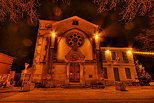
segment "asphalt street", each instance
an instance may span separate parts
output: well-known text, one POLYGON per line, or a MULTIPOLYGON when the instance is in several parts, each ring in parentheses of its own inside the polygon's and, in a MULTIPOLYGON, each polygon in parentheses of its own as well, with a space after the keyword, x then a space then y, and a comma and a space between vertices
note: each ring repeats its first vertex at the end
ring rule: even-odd
POLYGON ((75 89, 57 88, 37 88, 31 91, 27 92, 22 92, 21 93, 20 88, 13 88, 7 91, 3 89, 0 89, 0 90, 4 92, 0 92, 0 103, 42 103, 125 103, 154 103, 154 87, 150 87, 127 87, 127 91, 118 91, 113 87, 107 87, 104 89, 100 89, 82 88, 75 89), (12 95, 11 93, 10 95, 11 91, 12 89, 12 95))

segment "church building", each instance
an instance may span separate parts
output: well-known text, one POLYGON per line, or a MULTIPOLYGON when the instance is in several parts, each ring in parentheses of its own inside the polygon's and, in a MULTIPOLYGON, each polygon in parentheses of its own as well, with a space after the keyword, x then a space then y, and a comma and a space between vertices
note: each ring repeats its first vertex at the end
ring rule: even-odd
POLYGON ((93 82, 99 83, 103 83, 106 85, 114 85, 115 81, 123 81, 129 84, 134 81, 137 76, 132 51, 131 53, 132 48, 127 48, 105 47, 100 47, 100 41, 101 35, 99 32, 100 29, 98 25, 94 24, 76 16, 74 16, 60 21, 44 20, 39 20, 39 27, 34 57, 33 64, 32 80, 36 83, 40 83, 49 87, 59 87, 71 84, 89 85, 93 82))

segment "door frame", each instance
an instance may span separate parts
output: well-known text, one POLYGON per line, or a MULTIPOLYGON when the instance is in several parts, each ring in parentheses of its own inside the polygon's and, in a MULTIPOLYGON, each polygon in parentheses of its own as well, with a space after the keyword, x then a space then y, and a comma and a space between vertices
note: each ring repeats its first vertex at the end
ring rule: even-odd
POLYGON ((71 70, 72 72, 72 76, 73 80, 70 80, 70 77, 69 80, 70 82, 75 83, 79 83, 80 81, 80 64, 77 62, 72 62, 74 63, 70 63, 69 75, 71 78, 71 70), (78 71, 79 71, 79 72, 78 73, 78 71))
MULTIPOLYGON (((77 84, 84 84, 84 65, 82 63, 78 62, 75 63, 79 63, 80 67, 80 82, 76 82, 78 83, 74 82, 76 85, 77 84)), ((72 82, 69 80, 70 74, 70 64, 74 62, 71 62, 67 64, 67 75, 66 73, 67 77, 67 82, 68 84, 72 84, 73 82, 72 82)))

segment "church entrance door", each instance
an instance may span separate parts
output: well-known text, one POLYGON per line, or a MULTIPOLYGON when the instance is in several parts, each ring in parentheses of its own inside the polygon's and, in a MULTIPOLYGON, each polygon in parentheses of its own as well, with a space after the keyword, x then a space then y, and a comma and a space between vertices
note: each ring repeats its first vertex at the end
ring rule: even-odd
POLYGON ((78 63, 71 63, 70 66, 69 74, 69 78, 70 82, 80 82, 80 64, 78 63))

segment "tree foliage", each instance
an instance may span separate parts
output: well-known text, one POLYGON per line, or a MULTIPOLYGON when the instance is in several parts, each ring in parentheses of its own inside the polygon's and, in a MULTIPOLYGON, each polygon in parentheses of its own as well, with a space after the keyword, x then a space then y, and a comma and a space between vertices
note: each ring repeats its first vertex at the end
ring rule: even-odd
POLYGON ((9 19, 11 21, 16 22, 22 18, 25 17, 27 17, 29 21, 33 24, 36 24, 36 22, 38 18, 38 16, 36 12, 36 4, 37 4, 36 0, 0 0, 0 22, 2 22, 6 20, 7 19, 9 19))
POLYGON ((151 75, 149 75, 149 73, 145 71, 144 67, 140 64, 137 62, 135 66, 136 66, 137 73, 138 77, 139 80, 141 85, 149 85, 149 83, 151 80, 151 75))
MULTIPOLYGON (((136 15, 142 16, 149 12, 152 9, 153 5, 153 0, 91 0, 96 4, 98 4, 98 13, 101 13, 105 11, 109 11, 114 9, 114 10, 119 7, 121 8, 121 12, 120 10, 119 15, 121 15, 121 20, 128 21, 132 20, 134 19, 136 15)), ((33 24, 37 23, 38 16, 36 10, 37 10, 36 7, 38 5, 38 1, 40 0, 0 0, 0 20, 1 22, 5 21, 6 18, 9 18, 11 21, 16 22, 25 16, 29 18, 29 21, 33 24)), ((65 3, 66 4, 70 4, 71 0, 51 0, 51 2, 56 2, 61 1, 65 3)))
POLYGON ((120 19, 125 21, 127 22, 134 19, 137 15, 139 16, 143 16, 152 10, 152 9, 154 5, 154 4, 153 0, 95 0, 93 1, 99 5, 98 12, 101 13, 105 11, 109 11, 114 9, 115 10, 120 7, 121 11, 120 9, 119 14, 121 17, 120 19))
MULTIPOLYGON (((11 21, 16 23, 19 20, 26 17, 27 19, 27 21, 28 19, 30 23, 35 25, 36 23, 37 25, 38 16, 37 12, 37 8, 35 8, 39 6, 39 2, 38 1, 40 0, 0 0, 0 22, 4 22, 7 18, 8 19, 11 21)), ((70 4, 70 1, 72 0, 61 0, 62 1, 62 2, 66 4, 70 4)), ((56 0, 51 0, 51 2, 56 2, 60 1, 60 0, 56 0)))
POLYGON ((150 51, 154 50, 154 10, 153 10, 150 15, 149 18, 150 16, 150 28, 148 29, 143 30, 143 33, 137 36, 136 36, 135 40, 136 38, 136 41, 140 41, 138 42, 143 46, 139 48, 143 50, 147 50, 150 51))

